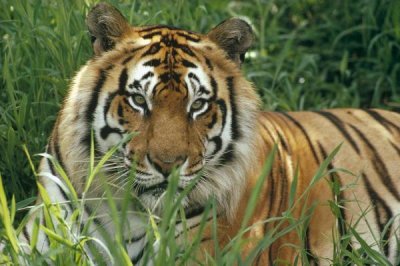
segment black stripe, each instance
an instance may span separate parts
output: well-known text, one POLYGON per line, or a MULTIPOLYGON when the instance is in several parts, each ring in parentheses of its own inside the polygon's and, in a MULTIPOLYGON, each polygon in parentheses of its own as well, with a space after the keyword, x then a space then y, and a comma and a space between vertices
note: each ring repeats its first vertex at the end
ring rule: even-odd
MULTIPOLYGON (((274 167, 271 167, 270 174, 269 178, 266 179, 270 181, 271 182, 267 185, 270 189, 271 190, 266 192, 269 194, 269 200, 268 204, 269 206, 268 211, 266 216, 266 220, 272 217, 272 208, 274 200, 273 200, 275 196, 275 183, 274 176, 275 170, 274 172, 274 167)), ((268 254, 268 260, 270 265, 274 265, 274 259, 272 253, 274 247, 274 243, 269 247, 268 254)), ((272 228, 277 224, 275 223, 265 223, 263 228, 264 232, 265 233, 269 231, 268 226, 271 226, 272 228)))
POLYGON ((300 129, 300 130, 305 137, 307 141, 307 143, 310 148, 315 161, 316 161, 317 164, 320 164, 317 154, 309 136, 306 131, 304 127, 296 120, 287 113, 282 113, 279 113, 287 118, 296 125, 297 128, 300 129))
MULTIPOLYGON (((133 82, 128 85, 128 86, 131 90, 133 88, 137 89, 141 89, 142 87, 140 83, 140 81, 135 79, 133 82)), ((125 92, 126 91, 121 91, 120 93, 122 96, 125 92)))
POLYGON ((359 156, 360 154, 360 150, 356 143, 348 132, 346 128, 345 129, 345 124, 336 116, 333 114, 329 112, 323 111, 317 111, 314 113, 316 113, 324 117, 330 121, 330 122, 336 126, 336 127, 350 144, 356 152, 359 156))
POLYGON ((160 51, 161 47, 160 43, 156 43, 152 44, 143 54, 142 57, 149 55, 153 55, 160 51))
MULTIPOLYGON (((118 94, 123 92, 120 91, 126 91, 123 89, 121 89, 126 87, 126 79, 127 79, 126 75, 126 71, 122 71, 122 73, 120 77, 120 86, 119 91, 114 93, 110 93, 106 101, 106 103, 103 112, 103 118, 106 125, 105 126, 101 128, 100 133, 101 138, 105 140, 106 139, 107 139, 109 134, 116 133, 120 135, 122 135, 123 132, 119 129, 110 127, 107 123, 107 115, 109 111, 112 101, 115 97, 118 94), (124 83, 125 85, 121 85, 121 83, 124 83), (121 77, 124 75, 125 73, 125 77, 121 77)), ((120 104, 117 111, 119 116, 121 117, 120 112, 122 112, 122 108, 120 104)))
POLYGON ((354 130, 367 146, 371 153, 372 157, 371 159, 373 167, 378 174, 382 181, 382 182, 391 194, 399 201, 400 201, 400 196, 399 191, 396 190, 396 187, 392 180, 388 170, 385 164, 376 149, 362 132, 354 126, 350 125, 353 130, 354 130))
MULTIPOLYGON (((322 156, 322 160, 325 160, 328 156, 327 152, 326 151, 322 145, 318 140, 317 142, 318 146, 322 156)), ((327 169, 328 170, 332 170, 333 168, 332 162, 329 162, 327 169)), ((330 181, 332 182, 334 181, 334 177, 332 173, 328 176, 330 177, 330 181)))
POLYGON ((279 213, 283 213, 286 209, 289 206, 286 206, 288 197, 288 184, 287 180, 288 180, 285 162, 282 155, 280 150, 278 150, 278 158, 280 162, 279 166, 280 184, 281 187, 280 194, 279 213))
POLYGON ((216 102, 219 107, 221 111, 222 117, 222 123, 221 127, 222 125, 221 133, 222 133, 224 128, 225 128, 227 112, 227 108, 225 103, 226 102, 221 99, 218 99, 216 102))
MULTIPOLYGON (((68 205, 71 211, 74 209, 71 202, 63 189, 56 183, 57 186, 62 196, 68 205)), ((54 167, 51 161, 47 158, 46 159, 48 166, 49 164, 50 171, 53 176, 57 177, 59 176, 55 171, 54 167)), ((67 171, 64 168, 62 169, 65 171, 67 171)), ((60 165, 61 167, 61 164, 60 165)))
POLYGON ((208 57, 204 57, 205 59, 206 64, 208 67, 211 72, 213 70, 213 66, 211 62, 208 57))
POLYGON ((197 75, 191 72, 188 74, 188 77, 193 79, 197 81, 197 83, 201 84, 200 83, 200 80, 197 75))
POLYGON ((23 228, 23 234, 29 244, 31 240, 30 241, 30 236, 27 230, 27 228, 25 225, 23 228))
MULTIPOLYGON (((48 228, 48 226, 45 218, 43 217, 36 217, 35 220, 36 223, 37 219, 41 220, 38 222, 43 226, 47 228, 48 228)), ((50 247, 50 241, 49 236, 45 233, 43 233, 45 237, 45 242, 46 242, 48 247, 50 247)))
POLYGON ((261 123, 261 125, 268 135, 270 139, 271 140, 275 143, 276 141, 271 132, 270 133, 270 128, 266 125, 263 123, 261 123))
POLYGON ((179 49, 184 53, 193 57, 197 58, 197 57, 193 51, 186 45, 180 44, 176 44, 175 47, 179 49))
POLYGON ((100 72, 98 80, 96 84, 93 89, 93 92, 90 99, 88 107, 86 110, 85 116, 87 124, 86 134, 81 141, 88 148, 90 147, 91 143, 91 125, 93 121, 96 107, 97 107, 99 94, 106 80, 106 71, 104 70, 100 70, 100 72))
POLYGON ((120 129, 116 128, 113 128, 107 125, 105 125, 105 126, 101 128, 100 133, 101 138, 104 140, 106 140, 107 139, 109 135, 114 133, 120 135, 121 139, 122 137, 122 133, 123 133, 120 129))
POLYGON ((123 108, 121 104, 121 103, 118 104, 117 113, 119 117, 123 117, 123 108))
MULTIPOLYGON (((259 251, 255 260, 254 266, 255 264, 256 266, 260 265, 262 255, 263 255, 264 252, 265 254, 265 250, 263 253, 263 251, 259 251)), ((270 265, 274 265, 271 263, 270 261, 270 265)))
POLYGON ((157 35, 161 35, 162 32, 160 31, 156 31, 149 33, 142 36, 143 39, 150 39, 155 36, 157 35))
MULTIPOLYGON (((175 235, 175 239, 179 238, 185 231, 189 231, 202 224, 202 222, 198 222, 198 223, 192 225, 187 228, 185 229, 187 230, 182 230, 182 231, 175 235)), ((215 217, 211 216, 209 217, 204 221, 205 223, 208 222, 214 218, 215 217)), ((217 214, 216 218, 217 218, 220 216, 217 214)))
POLYGON ((203 85, 200 85, 198 90, 199 94, 204 94, 208 95, 211 93, 207 90, 206 89, 203 85))
POLYGON ((210 80, 211 86, 213 92, 213 96, 210 99, 210 101, 215 101, 216 98, 218 93, 218 85, 216 81, 213 76, 210 76, 210 80))
POLYGON ((145 33, 150 31, 166 29, 171 30, 180 30, 179 28, 172 26, 160 24, 160 25, 149 26, 141 30, 138 31, 141 33, 145 33))
MULTIPOLYGON (((202 206, 197 206, 199 207, 188 209, 189 210, 185 210, 185 217, 186 219, 190 219, 200 215, 204 213, 205 208, 202 206)), ((180 221, 176 223, 181 223, 181 221, 180 221)))
POLYGON ((220 136, 216 136, 214 137, 208 141, 213 142, 214 142, 215 146, 215 148, 211 156, 212 157, 221 150, 222 146, 222 140, 220 136))
POLYGON ((227 112, 227 108, 224 100, 220 99, 219 98, 216 102, 216 103, 220 109, 222 117, 221 131, 221 135, 223 133, 226 123, 227 112))
MULTIPOLYGON (((222 121, 220 135, 216 136, 209 140, 215 143, 216 147, 213 153, 210 157, 213 158, 222 148, 222 142, 221 135, 223 132, 225 127, 226 121, 226 116, 227 114, 226 109, 227 111, 225 102, 221 99, 217 99, 216 103, 219 107, 221 111, 222 117, 222 121)), ((226 155, 229 157, 227 158, 228 160, 230 155, 226 155)))
POLYGON ((132 261, 133 265, 136 265, 143 256, 144 252, 144 248, 142 248, 140 252, 135 256, 132 258, 131 259, 131 263, 132 261))
POLYGON ((191 68, 198 68, 196 67, 198 66, 193 63, 185 59, 183 59, 182 62, 183 66, 191 68))
POLYGON ((161 60, 159 59, 152 59, 148 61, 143 64, 143 66, 149 66, 156 67, 160 65, 161 64, 161 60))
POLYGON ((208 124, 207 125, 208 128, 211 129, 213 128, 217 121, 217 114, 216 112, 214 113, 213 114, 211 118, 211 122, 208 124))
POLYGON ((376 121, 384 127, 390 132, 392 132, 391 127, 395 128, 397 131, 400 131, 400 127, 388 120, 376 111, 374 110, 369 109, 367 110, 363 110, 369 115, 376 121))
POLYGON ((314 264, 318 265, 317 259, 316 258, 312 252, 311 250, 310 241, 310 233, 309 226, 310 226, 309 224, 306 230, 306 234, 305 243, 306 254, 308 262, 314 263, 314 264))
POLYGON ((58 143, 58 140, 53 138, 52 143, 54 146, 55 156, 62 169, 67 173, 67 169, 65 167, 62 156, 60 151, 60 147, 58 143))
POLYGON ((223 167, 225 163, 226 164, 233 161, 235 157, 234 144, 235 143, 230 143, 224 151, 221 157, 220 158, 220 165, 217 167, 223 167))
POLYGON ((137 47, 130 50, 131 53, 135 53, 140 50, 148 46, 145 45, 143 46, 137 47))
POLYGON ((395 150, 400 157, 400 147, 396 146, 394 143, 390 142, 390 143, 395 150))
POLYGON ((84 204, 84 209, 88 214, 89 219, 92 218, 92 219, 97 226, 102 227, 102 223, 99 218, 96 217, 92 215, 93 213, 92 209, 86 204, 84 204))
MULTIPOLYGON (((167 83, 172 79, 179 83, 180 79, 180 74, 174 71, 172 72, 165 72, 159 76, 159 80, 163 83, 167 83)), ((161 93, 161 90, 160 92, 157 93, 161 93)))
POLYGON ((105 82, 106 78, 106 71, 102 70, 100 70, 100 72, 98 80, 94 88, 93 87, 93 92, 91 96, 91 100, 89 102, 88 108, 87 108, 85 116, 88 123, 89 124, 91 124, 93 121, 94 117, 94 113, 98 103, 98 98, 101 90, 105 82))
MULTIPOLYGON (((112 101, 115 97, 117 94, 122 95, 126 94, 126 90, 125 90, 127 82, 128 77, 127 72, 127 68, 124 68, 121 72, 119 79, 118 91, 113 93, 110 93, 106 101, 106 103, 103 110, 103 118, 106 125, 100 129, 100 135, 102 139, 107 139, 109 134, 116 133, 120 135, 123 133, 120 129, 109 127, 107 123, 107 115, 109 111, 112 101)), ((119 104, 118 111, 119 115, 121 110, 122 112, 122 108, 119 104)))
POLYGON ((154 76, 154 73, 151 71, 149 71, 141 77, 141 80, 144 80, 154 76))
POLYGON ((125 240, 125 242, 130 243, 134 243, 142 239, 146 236, 146 233, 144 233, 138 236, 134 237, 133 237, 127 240, 125 240))
POLYGON ((62 196, 69 207, 71 211, 71 213, 74 209, 72 205, 71 201, 68 196, 62 188, 57 184, 56 184, 62 196))
POLYGON ((277 131, 278 136, 281 144, 285 151, 286 152, 290 154, 288 145, 287 144, 284 138, 281 134, 281 133, 277 131))
POLYGON ((213 240, 213 238, 211 237, 205 237, 201 239, 200 242, 201 243, 202 243, 213 240))
MULTIPOLYGON (((165 34, 161 36, 160 42, 164 44, 168 47, 175 47, 177 43, 177 41, 170 36, 172 35, 167 35, 165 34)), ((176 55, 175 51, 173 50, 172 49, 173 56, 173 58, 175 54, 176 55)), ((167 52, 167 56, 169 53, 170 52, 167 52)))
MULTIPOLYGON (((52 135, 50 145, 50 149, 52 154, 58 162, 63 170, 68 174, 68 172, 64 164, 62 156, 60 149, 58 136, 59 128, 59 119, 57 119, 56 123, 55 128, 52 135)), ((53 175, 57 176, 56 174, 53 175)))
POLYGON ((131 55, 129 56, 125 59, 123 60, 122 64, 124 65, 130 61, 134 56, 135 55, 131 55))
MULTIPOLYGON (((338 204, 343 206, 343 208, 339 208, 339 211, 340 217, 338 217, 338 227, 339 233, 341 237, 345 235, 347 231, 346 220, 346 212, 345 214, 346 205, 344 199, 343 191, 341 191, 337 197, 337 202, 338 204)), ((327 152, 326 151, 320 142, 318 142, 318 146, 322 156, 322 160, 325 160, 328 156, 327 152)), ((340 187, 342 187, 342 184, 340 178, 336 174, 336 178, 335 180, 335 176, 332 172, 329 176, 332 183, 332 184, 336 181, 338 182, 340 187)), ((332 162, 329 162, 327 169, 332 171, 333 167, 332 162)), ((349 252, 351 249, 351 244, 349 243, 346 248, 349 252)))
MULTIPOLYGON (((372 203, 374 203, 374 211, 375 215, 379 228, 381 235, 389 220, 393 215, 389 207, 386 203, 373 188, 373 187, 369 181, 367 176, 362 172, 362 177, 366 188, 369 195, 372 203)), ((384 247, 384 252, 387 257, 389 254, 389 239, 390 233, 392 230, 393 223, 390 227, 382 237, 384 247)))
MULTIPOLYGON (((121 95, 125 95, 126 93, 126 86, 128 78, 127 69, 128 68, 124 68, 121 72, 120 76, 119 76, 118 93, 121 95)), ((116 96, 113 94, 109 96, 116 96)))
POLYGON ((191 36, 182 32, 177 32, 176 34, 179 36, 183 37, 188 40, 192 42, 199 42, 200 40, 200 38, 196 36, 191 36))
POLYGON ((105 69, 104 67, 104 71, 108 71, 114 68, 114 65, 113 64, 109 64, 105 69))
POLYGON ((47 162, 48 164, 52 175, 57 176, 58 176, 55 171, 54 167, 49 159, 47 159, 47 162))
POLYGON ((238 116, 237 108, 235 100, 236 94, 236 92, 234 86, 234 78, 229 76, 226 80, 227 87, 229 92, 230 103, 232 115, 231 120, 232 120, 231 125, 231 127, 232 139, 235 140, 239 139, 241 137, 240 132, 240 130, 237 116, 238 116))

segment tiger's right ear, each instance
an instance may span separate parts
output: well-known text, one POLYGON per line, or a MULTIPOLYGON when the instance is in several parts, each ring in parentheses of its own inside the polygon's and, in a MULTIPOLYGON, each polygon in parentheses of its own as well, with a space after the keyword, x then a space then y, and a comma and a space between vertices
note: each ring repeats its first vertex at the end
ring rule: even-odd
POLYGON ((89 32, 91 36, 91 40, 93 48, 95 55, 100 55, 100 54, 113 48, 116 42, 123 36, 125 32, 129 31, 130 25, 121 13, 114 7, 106 3, 99 3, 90 10, 87 16, 86 22, 89 32))
POLYGON ((235 62, 240 66, 244 59, 245 54, 252 44, 254 38, 252 28, 248 23, 243 20, 236 18, 232 18, 222 22, 211 30, 207 35, 208 37, 227 53, 228 57, 235 62))

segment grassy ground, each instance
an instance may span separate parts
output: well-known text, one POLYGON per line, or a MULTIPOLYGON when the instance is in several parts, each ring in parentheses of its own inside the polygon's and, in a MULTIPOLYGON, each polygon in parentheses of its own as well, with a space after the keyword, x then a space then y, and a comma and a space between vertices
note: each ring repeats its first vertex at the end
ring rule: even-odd
MULTIPOLYGON (((400 4, 399 0, 360 0, 326 1, 310 0, 292 1, 288 0, 214 1, 197 0, 191 1, 178 0, 174 3, 159 1, 112 1, 134 25, 153 24, 169 24, 196 31, 205 32, 227 17, 236 16, 245 18, 253 25, 257 38, 254 46, 248 56, 244 69, 247 77, 255 83, 263 100, 266 110, 295 110, 328 108, 345 106, 360 107, 379 107, 400 110, 400 4)), ((50 1, 22 1, 0 0, 0 172, 8 200, 13 194, 17 202, 34 197, 36 193, 33 173, 26 154, 30 154, 36 167, 40 158, 34 155, 43 151, 49 134, 70 80, 74 73, 91 55, 84 19, 91 1, 66 0, 50 1)))

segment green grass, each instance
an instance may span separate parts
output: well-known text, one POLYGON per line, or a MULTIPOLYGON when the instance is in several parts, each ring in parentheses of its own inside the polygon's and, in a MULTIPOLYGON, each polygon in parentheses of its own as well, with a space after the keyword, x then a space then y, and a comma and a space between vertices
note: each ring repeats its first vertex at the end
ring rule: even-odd
MULTIPOLYGON (((308 0, 294 1, 287 0, 215 1, 196 0, 192 1, 177 0, 173 5, 166 1, 109 1, 121 10, 131 23, 136 25, 153 24, 167 24, 205 33, 221 21, 234 15, 247 19, 254 28, 257 38, 244 66, 245 75, 254 82, 263 100, 265 110, 297 110, 342 107, 377 107, 400 110, 400 1, 381 0, 339 1, 308 0)), ((35 175, 30 164, 29 155, 32 159, 32 165, 37 166, 40 159, 36 154, 43 152, 45 145, 71 78, 81 65, 92 56, 84 19, 91 1, 66 0, 48 1, 0 0, 0 173, 4 187, 3 208, 7 198, 10 213, 2 212, 2 217, 8 216, 17 227, 25 212, 14 210, 25 207, 34 200, 37 193, 35 175)), ((361 265, 371 258, 367 248, 347 254, 346 249, 338 247, 337 263, 341 262, 340 258, 350 258, 355 263, 361 265)), ((228 251, 220 251, 219 260, 225 258, 228 251)), ((269 245, 270 237, 263 245, 269 245)), ((6 232, 13 234, 10 227, 6 232)))
MULTIPOLYGON (((34 208, 43 211, 46 222, 42 225, 38 222, 31 236, 30 247, 36 246, 37 240, 37 234, 39 230, 44 231, 49 237, 51 249, 42 254, 35 251, 27 253, 24 248, 25 243, 19 242, 17 236, 27 220, 22 221, 18 227, 14 229, 13 223, 17 209, 14 198, 8 204, 0 175, 0 220, 3 227, 0 232, 5 248, 0 256, 0 264, 15 265, 41 265, 45 264, 58 265, 101 265, 111 262, 112 265, 132 265, 126 252, 123 239, 124 225, 128 209, 123 207, 118 211, 116 207, 116 202, 109 192, 109 187, 105 185, 104 198, 98 199, 86 198, 85 193, 91 185, 91 176, 98 175, 98 171, 117 149, 112 149, 97 163, 91 165, 82 198, 78 198, 65 173, 55 160, 49 157, 58 173, 66 182, 66 190, 74 209, 73 214, 68 217, 63 217, 62 212, 65 203, 52 204, 46 190, 38 183, 39 190, 43 203, 34 208), (113 235, 109 235, 103 232, 103 239, 95 238, 88 233, 90 222, 82 224, 81 217, 85 211, 84 205, 88 200, 107 201, 111 211, 109 214, 116 229, 113 235), (88 251, 92 251, 93 257, 88 257, 88 251), (98 253, 99 249, 103 251, 103 256, 98 253)), ((218 232, 216 228, 217 215, 214 206, 214 200, 211 199, 205 209, 202 224, 193 239, 188 239, 184 232, 181 242, 176 242, 175 235, 176 220, 181 219, 185 225, 185 218, 182 211, 181 202, 183 198, 191 189, 191 185, 177 196, 178 176, 173 175, 164 196, 168 203, 160 218, 144 208, 141 212, 145 221, 149 221, 147 229, 147 236, 151 245, 145 251, 143 258, 144 265, 151 261, 156 265, 233 265, 237 263, 241 265, 252 265, 260 251, 265 250, 279 238, 292 231, 297 232, 303 242, 298 246, 293 246, 299 253, 297 260, 304 265, 310 265, 310 259, 305 248, 306 230, 315 206, 309 208, 304 206, 299 217, 293 214, 294 210, 307 199, 311 190, 317 182, 322 182, 330 174, 334 174, 337 170, 327 170, 329 164, 340 148, 340 146, 333 151, 321 165, 320 169, 316 172, 309 185, 299 197, 295 199, 297 181, 293 182, 290 189, 288 209, 281 216, 269 218, 259 222, 264 224, 273 223, 274 226, 247 257, 241 257, 242 246, 248 243, 245 234, 250 228, 248 222, 253 213, 264 183, 269 176, 276 151, 275 147, 268 157, 259 179, 249 200, 239 232, 228 245, 222 248, 217 246, 213 257, 209 256, 205 261, 198 261, 194 255, 198 252, 202 233, 207 219, 212 216, 212 241, 217 242, 218 232), (156 253, 154 245, 158 247, 156 253)), ((348 232, 335 239, 336 252, 333 261, 340 265, 378 263, 382 265, 391 265, 384 257, 372 249, 350 226, 348 232), (346 248, 352 236, 359 238, 361 243, 361 248, 349 252, 346 248)), ((127 206, 130 202, 135 201, 140 204, 131 192, 130 186, 126 186, 123 199, 119 202, 120 206, 127 206)), ((340 208, 342 202, 332 202, 331 209, 340 208)), ((339 189, 335 191, 333 182, 332 187, 335 194, 340 193, 339 189)), ((103 214, 94 212, 92 218, 103 214)))

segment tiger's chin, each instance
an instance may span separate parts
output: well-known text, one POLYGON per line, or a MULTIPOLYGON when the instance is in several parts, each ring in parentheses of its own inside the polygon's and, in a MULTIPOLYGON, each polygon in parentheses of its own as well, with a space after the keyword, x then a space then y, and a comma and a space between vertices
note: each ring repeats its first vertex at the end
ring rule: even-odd
POLYGON ((148 187, 144 187, 137 189, 136 194, 143 208, 153 214, 161 217, 167 209, 183 210, 185 213, 187 218, 191 217, 194 213, 199 214, 208 203, 210 197, 209 193, 202 193, 201 189, 198 188, 196 183, 193 188, 188 191, 185 187, 180 186, 176 187, 168 187, 168 182, 162 182, 162 183, 148 187))

